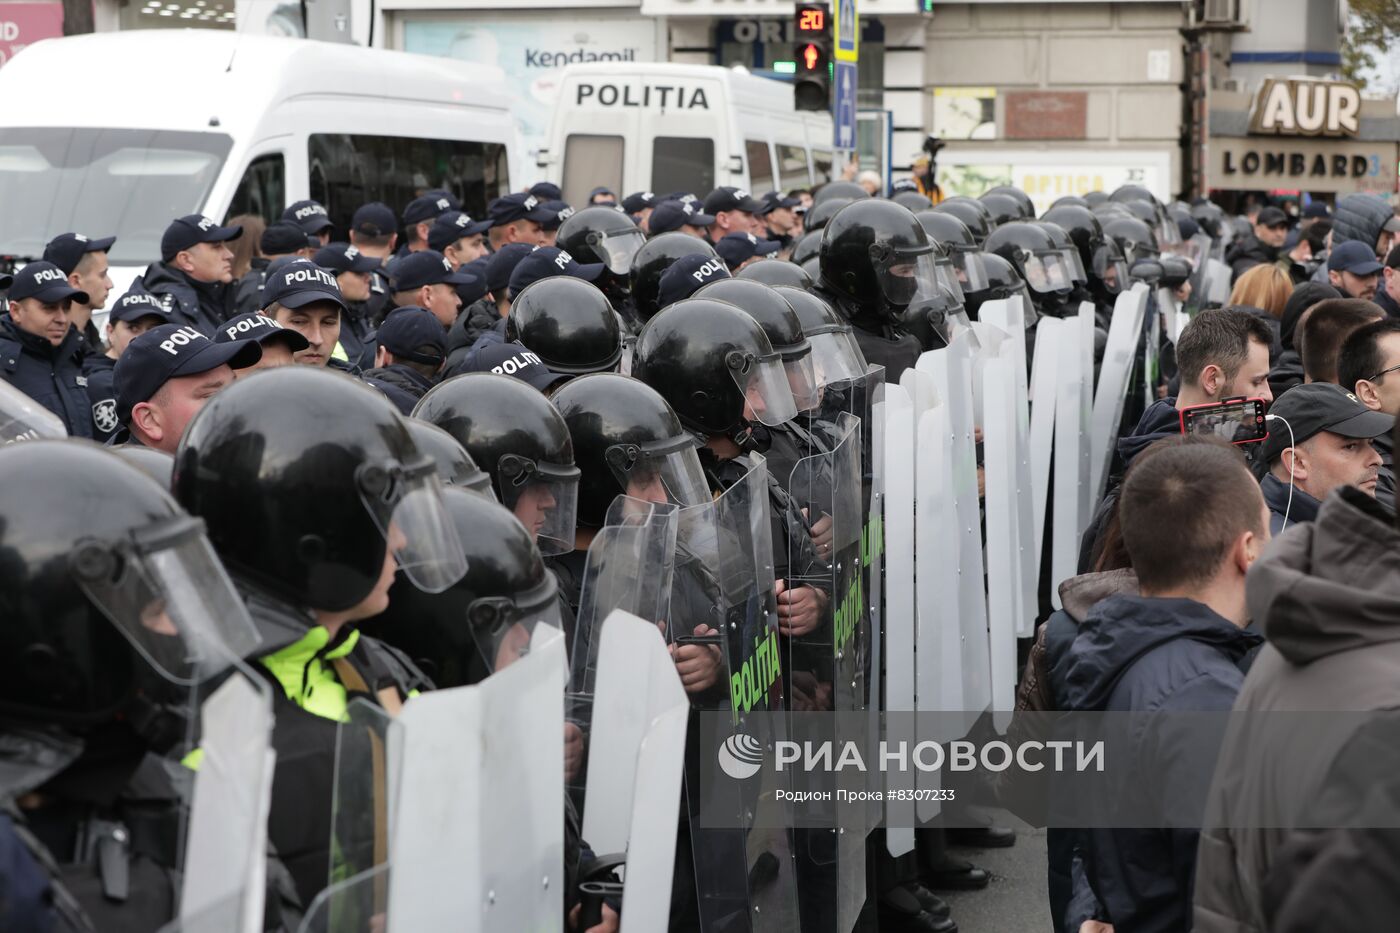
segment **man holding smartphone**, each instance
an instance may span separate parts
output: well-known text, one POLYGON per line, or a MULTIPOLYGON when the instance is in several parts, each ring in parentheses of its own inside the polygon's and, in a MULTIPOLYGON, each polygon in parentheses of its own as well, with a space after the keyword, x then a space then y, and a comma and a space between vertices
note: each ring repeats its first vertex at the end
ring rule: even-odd
POLYGON ((1271 407, 1270 435, 1261 445, 1260 455, 1269 472, 1261 479, 1261 488, 1271 513, 1271 533, 1277 535, 1293 525, 1314 520, 1326 496, 1335 489, 1351 485, 1374 498, 1381 459, 1371 440, 1394 429, 1395 416, 1368 408, 1355 395, 1331 383, 1312 383, 1288 389, 1271 407))

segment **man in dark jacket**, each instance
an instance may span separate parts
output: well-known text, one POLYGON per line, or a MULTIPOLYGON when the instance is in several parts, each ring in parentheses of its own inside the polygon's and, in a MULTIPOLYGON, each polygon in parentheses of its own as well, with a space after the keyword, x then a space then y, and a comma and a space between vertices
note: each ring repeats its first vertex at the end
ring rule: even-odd
POLYGON ((71 436, 91 438, 93 434, 91 409, 86 390, 87 380, 82 370, 84 340, 68 318, 68 311, 73 303, 88 304, 89 296, 69 285, 67 275, 51 262, 30 262, 15 275, 9 290, 9 314, 0 318, 0 378, 13 385, 59 418, 71 436))
POLYGON ((1271 513, 1271 532, 1278 535, 1292 525, 1314 520, 1322 502, 1331 491, 1342 486, 1354 486, 1370 497, 1375 497, 1381 457, 1369 439, 1392 432, 1395 417, 1366 407, 1352 394, 1331 383, 1318 382, 1295 387, 1279 398, 1271 408, 1270 436, 1260 445, 1258 462, 1267 466, 1268 472, 1261 480, 1261 488, 1271 513))
POLYGON ((1389 317, 1400 320, 1400 247, 1393 247, 1386 255, 1380 283, 1372 300, 1384 310, 1389 317))
MULTIPOLYGON (((1400 319, 1388 318, 1360 327, 1346 338, 1338 358, 1338 378, 1340 387, 1354 394, 1369 409, 1393 416, 1400 415, 1400 319)), ((1394 451, 1391 434, 1384 434, 1371 439, 1372 445, 1382 458, 1376 489, 1376 497, 1388 510, 1395 511, 1396 479, 1394 469, 1394 451)))
POLYGON ((262 294, 272 261, 283 257, 312 258, 315 250, 311 244, 320 242, 318 237, 307 234, 298 223, 283 221, 268 226, 262 235, 258 244, 262 255, 252 258, 250 271, 233 284, 235 313, 241 315, 260 310, 263 306, 262 294))
POLYGON ((1272 393, 1276 397, 1295 385, 1302 384, 1304 380, 1300 344, 1296 337, 1305 313, 1322 300, 1342 297, 1340 292, 1328 284, 1316 282, 1309 282, 1298 286, 1286 303, 1280 325, 1280 335, 1283 351, 1271 370, 1268 379, 1272 393))
POLYGON ((401 307, 390 313, 380 326, 374 368, 364 373, 362 378, 385 393, 405 415, 410 414, 415 404, 435 383, 446 357, 446 334, 435 316, 427 310, 416 307, 401 307))
POLYGON ((1200 933, 1235 933, 1244 929, 1294 933, 1313 930, 1360 931, 1391 929, 1400 913, 1400 832, 1365 826, 1395 826, 1399 766, 1393 716, 1379 724, 1357 714, 1326 716, 1331 711, 1395 710, 1400 704, 1400 531, 1374 500, 1358 489, 1343 487, 1326 498, 1315 521, 1282 536, 1248 575, 1248 611, 1268 641, 1251 667, 1235 706, 1237 713, 1293 714, 1236 719, 1228 731, 1217 768, 1199 848, 1194 927, 1200 933), (1279 827, 1316 826, 1310 830, 1279 827))
MULTIPOLYGON (((1180 409, 1236 397, 1261 397, 1268 403, 1273 398, 1268 382, 1269 354, 1274 334, 1258 316, 1236 307, 1202 310, 1183 330, 1176 347, 1180 387, 1178 396, 1161 399, 1148 408, 1132 432, 1118 440, 1117 452, 1124 471, 1141 452, 1158 440, 1180 433, 1180 409)), ((1094 569, 1101 548, 1103 532, 1119 490, 1115 480, 1100 503, 1081 542, 1079 568, 1081 574, 1094 569)))
POLYGON ((171 315, 155 296, 134 290, 121 297, 114 305, 106 320, 106 352, 89 354, 84 358, 83 372, 87 379, 87 394, 91 404, 94 439, 104 443, 119 430, 114 373, 116 364, 134 338, 155 327, 170 322, 171 315))
POLYGON ((1224 261, 1231 266, 1233 282, 1247 270, 1258 265, 1278 262, 1280 250, 1287 238, 1288 228, 1287 216, 1280 208, 1266 207, 1259 212, 1253 223, 1252 233, 1231 244, 1224 261))
POLYGON ((1345 242, 1360 241, 1373 250, 1378 260, 1385 257, 1389 251, 1395 234, 1400 231, 1400 220, 1383 197, 1370 194, 1352 194, 1338 201, 1333 221, 1333 249, 1345 242))
POLYGON ((175 219, 166 230, 161 239, 161 261, 151 264, 139 282, 141 289, 159 297, 178 323, 189 324, 208 334, 234 314, 235 291, 232 285, 232 252, 226 244, 242 236, 242 226, 222 227, 210 218, 195 214, 175 219))
MULTIPOLYGON (((1220 445, 1200 440, 1158 453, 1135 469, 1124 484, 1120 509, 1125 544, 1138 575, 1141 596, 1117 595, 1098 603, 1083 622, 1067 657, 1066 695, 1071 710, 1151 714, 1153 728, 1132 729, 1130 761, 1104 785, 1103 811, 1139 817, 1151 806, 1175 813, 1189 800, 1204 801, 1216 751, 1189 728, 1176 728, 1161 713, 1228 712, 1244 679, 1239 665, 1261 639, 1246 629, 1245 575, 1269 541, 1267 509, 1240 455, 1220 445)), ((1106 915, 1099 918, 1123 933, 1188 930, 1195 869, 1196 831, 1164 816, 1147 825, 1179 828, 1085 830, 1082 836, 1085 874, 1106 915)))

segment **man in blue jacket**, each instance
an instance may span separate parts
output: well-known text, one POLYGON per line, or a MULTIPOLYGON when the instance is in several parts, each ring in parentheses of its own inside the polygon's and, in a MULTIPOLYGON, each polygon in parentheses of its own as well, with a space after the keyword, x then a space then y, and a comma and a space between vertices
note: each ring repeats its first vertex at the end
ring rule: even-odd
POLYGON ((67 274, 52 263, 40 261, 29 263, 14 276, 9 291, 9 313, 0 317, 0 379, 11 384, 60 418, 71 436, 93 438, 93 421, 82 366, 84 352, 82 337, 70 321, 69 313, 74 302, 85 305, 90 301, 87 294, 69 285, 67 274))
MULTIPOLYGON (((1186 440, 1143 461, 1128 477, 1121 492, 1120 516, 1125 544, 1138 576, 1141 595, 1115 595, 1096 604, 1081 625, 1067 658, 1066 693, 1072 711, 1150 714, 1128 731, 1129 754, 1120 754, 1098 804, 1106 814, 1129 814, 1128 825, 1150 811, 1179 816, 1185 808, 1203 809, 1218 749, 1200 736, 1195 718, 1160 715, 1229 711, 1244 679, 1241 664, 1262 639, 1246 629, 1245 577, 1269 540, 1269 512, 1240 454, 1213 441, 1186 440)), ((1087 879, 1116 933, 1189 930, 1198 831, 1191 822, 1161 816, 1154 824, 1173 823, 1173 828, 1084 830, 1081 845, 1087 879)))

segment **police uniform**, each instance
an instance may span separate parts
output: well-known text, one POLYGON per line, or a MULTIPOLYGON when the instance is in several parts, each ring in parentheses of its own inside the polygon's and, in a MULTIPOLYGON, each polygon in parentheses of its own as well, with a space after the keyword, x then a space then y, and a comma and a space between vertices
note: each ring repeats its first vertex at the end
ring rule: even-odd
MULTIPOLYGON (((0 378, 14 386, 61 419, 70 436, 93 438, 93 421, 87 391, 87 379, 82 370, 84 341, 76 328, 70 325, 60 344, 54 345, 45 337, 22 330, 9 313, 0 317, 0 378)), ((88 295, 68 285, 66 274, 51 263, 41 261, 27 264, 15 277, 9 291, 10 302, 31 298, 47 303, 77 302, 87 304, 88 295)))
POLYGON ((178 321, 198 328, 207 334, 212 333, 216 326, 237 313, 234 305, 235 291, 232 283, 198 281, 171 265, 177 254, 199 243, 225 243, 243 236, 242 226, 221 227, 209 218, 196 214, 179 218, 170 225, 162 236, 161 247, 162 260, 151 265, 139 281, 141 289, 160 298, 164 306, 178 321))

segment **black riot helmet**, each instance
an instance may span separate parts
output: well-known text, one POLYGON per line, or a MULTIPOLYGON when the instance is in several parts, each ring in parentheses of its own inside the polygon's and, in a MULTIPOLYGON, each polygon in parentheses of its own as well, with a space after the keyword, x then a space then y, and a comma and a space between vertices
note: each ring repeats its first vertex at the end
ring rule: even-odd
POLYGON ((954 196, 941 202, 932 209, 936 212, 953 214, 966 225, 979 245, 983 243, 994 225, 991 213, 986 206, 979 201, 965 196, 954 196))
POLYGON ((1020 206, 1023 219, 1035 219, 1036 215, 1034 204, 1028 194, 1015 186, 1007 185, 1000 185, 989 189, 983 194, 984 199, 988 195, 1006 195, 1016 201, 1020 206))
POLYGON ((109 450, 128 463, 136 467, 156 481, 165 490, 170 491, 175 457, 165 451, 138 444, 112 445, 109 450))
POLYGON ((1088 208, 1072 204, 1060 204, 1045 213, 1041 220, 1056 224, 1067 233, 1078 251, 1080 260, 1089 278, 1089 288, 1099 300, 1110 301, 1128 284, 1127 266, 1120 249, 1115 241, 1105 236, 1099 218, 1088 208))
MULTIPOLYGON (((822 231, 814 230, 806 233, 795 243, 791 257, 791 262, 797 265, 811 276, 807 267, 807 263, 818 258, 822 239, 822 231)), ((752 269, 766 265, 765 263, 755 263, 745 268, 752 269)))
POLYGON ((818 386, 824 388, 834 384, 850 382, 861 379, 865 374, 867 367, 864 356, 854 336, 854 328, 824 300, 808 291, 779 285, 775 290, 789 303, 798 318, 804 335, 812 347, 813 364, 818 386))
POLYGON ((1159 280, 1162 285, 1173 289, 1179 288, 1189 280, 1194 270, 1189 260, 1181 256, 1165 255, 1159 260, 1163 269, 1163 273, 1159 280))
POLYGON ((739 308, 760 324, 775 351, 780 355, 798 412, 808 411, 818 403, 818 387, 814 372, 811 346, 803 332, 800 320, 789 302, 771 286, 732 278, 712 282, 697 291, 693 296, 726 301, 739 308))
POLYGON ((615 374, 598 374, 570 381, 553 399, 568 427, 581 473, 578 517, 581 527, 602 528, 610 506, 619 495, 682 506, 697 506, 711 499, 697 452, 699 441, 683 427, 674 410, 658 392, 640 380, 615 374))
POLYGON ((592 206, 575 212, 564 221, 558 229, 555 246, 569 253, 579 264, 603 263, 614 276, 625 277, 630 273, 634 257, 646 239, 645 235, 626 213, 607 206, 592 206))
POLYGON ((1084 194, 1083 198, 1086 203, 1091 209, 1095 209, 1101 205, 1108 202, 1108 196, 1105 192, 1099 191, 1094 191, 1084 194))
POLYGON ((621 357, 623 344, 621 324, 606 296, 590 282, 570 276, 552 276, 532 283, 519 293, 511 303, 506 325, 506 340, 518 342, 540 357, 542 363, 551 371, 574 375, 615 370, 621 357))
POLYGON ((905 190, 896 193, 889 199, 914 212, 926 211, 933 207, 933 203, 928 197, 917 191, 905 190))
POLYGON ((1190 214, 1200 228, 1214 239, 1219 239, 1222 235, 1222 230, 1224 226, 1225 214, 1221 207, 1209 201, 1203 201, 1191 207, 1190 214))
POLYGON ((505 375, 480 372, 455 376, 432 388, 416 405, 412 416, 436 425, 452 436, 490 477, 498 499, 536 534, 542 554, 566 553, 574 549, 578 473, 567 428, 557 410, 544 395, 524 381, 505 375))
POLYGON ((1082 197, 1073 195, 1067 195, 1059 197, 1052 203, 1051 210, 1066 206, 1075 206, 1087 209, 1089 206, 1088 202, 1082 197))
POLYGON ((858 200, 871 197, 864 187, 853 181, 838 180, 830 182, 817 189, 813 196, 813 207, 832 199, 843 198, 853 200, 858 200))
MULTIPOLYGON (((208 401, 186 429, 177 452, 173 486, 176 497, 190 513, 203 519, 219 556, 235 576, 298 608, 335 612, 350 609, 370 595, 380 579, 391 542, 398 565, 417 586, 429 591, 442 590, 465 571, 461 547, 442 510, 436 463, 415 445, 402 417, 383 394, 348 376, 314 367, 287 366, 235 382, 208 401)), ((277 637, 299 638, 299 634, 281 631, 277 637)))
POLYGON ((536 627, 542 624, 561 629, 560 607, 554 578, 545 566, 533 536, 508 509, 458 488, 443 490, 444 508, 466 551, 467 572, 445 591, 427 595, 400 577, 394 581, 387 611, 360 624, 363 631, 399 650, 416 663, 440 690, 474 684, 526 654, 536 627))
POLYGON ((997 227, 984 244, 986 252, 998 255, 1010 262, 1034 294, 1067 293, 1073 286, 1073 273, 1061 247, 1043 227, 1033 222, 1013 222, 997 227))
POLYGON ((926 210, 915 214, 930 239, 942 248, 952 265, 963 292, 979 290, 987 286, 982 260, 982 248, 967 226, 954 213, 926 210))
POLYGON ((980 291, 965 293, 965 306, 969 317, 975 320, 979 319, 982 306, 985 302, 1006 299, 1022 295, 1027 327, 1031 326, 1038 316, 1026 285, 1014 266, 999 255, 987 254, 984 259, 989 285, 980 291))
POLYGON ((780 357, 757 321, 729 303, 707 298, 691 298, 674 303, 648 322, 640 333, 634 351, 632 375, 648 384, 666 399, 686 427, 706 436, 725 436, 742 445, 748 439, 754 420, 774 428, 794 418, 797 412, 780 357))
MULTIPOLYGON (((788 286, 805 289, 814 285, 811 277, 795 262, 780 262, 756 262, 743 267, 735 274, 734 278, 759 282, 771 286, 788 286)), ((820 238, 818 237, 813 245, 819 250, 820 238)))
POLYGON ((847 197, 829 198, 815 204, 803 215, 803 231, 809 233, 822 230, 840 210, 857 199, 847 197))
POLYGON ((495 501, 495 493, 492 487, 490 476, 480 469, 465 448, 447 432, 433 424, 418 418, 407 418, 405 423, 418 449, 430 457, 436 465, 440 481, 446 486, 461 487, 495 501))
POLYGON ((1074 284, 1085 285, 1088 281, 1087 273, 1083 264, 1077 248, 1065 229, 1052 221, 1040 220, 1035 223, 1046 231, 1055 245, 1059 247, 1070 267, 1074 284))
MULTIPOLYGON (((824 230, 820 256, 821 285, 873 317, 896 321, 901 320, 908 308, 936 291, 944 274, 940 271, 937 252, 916 217, 905 208, 887 200, 872 199, 850 205, 841 211, 824 230)), ((951 288, 957 287, 956 277, 952 276, 951 288)))
POLYGON ((981 196, 978 200, 990 211, 992 222, 997 226, 1018 221, 1029 220, 1031 216, 1025 209, 1019 200, 1005 193, 989 193, 981 196))
POLYGON ((712 246, 704 240, 681 232, 669 232, 651 238, 639 249, 634 257, 630 275, 632 300, 641 323, 647 321, 660 310, 658 303, 660 279, 675 261, 688 256, 704 256, 711 259, 719 258, 712 246))
POLYGON ((1138 185, 1123 185, 1108 196, 1109 202, 1122 204, 1150 226, 1161 244, 1174 244, 1180 242, 1180 232, 1163 203, 1145 187, 1138 185), (1146 211, 1140 205, 1146 205, 1146 211))
POLYGON ((1130 266, 1143 259, 1157 259, 1161 253, 1155 234, 1149 225, 1136 217, 1114 213, 1100 217, 1106 237, 1113 239, 1118 245, 1125 261, 1130 266))
POLYGON ((131 713, 152 708, 140 700, 146 689, 170 682, 188 687, 216 675, 238 659, 255 653, 260 640, 243 604, 209 545, 201 523, 180 508, 170 494, 143 472, 91 443, 66 440, 37 440, 0 446, 0 721, 10 724, 82 727, 105 723, 121 712, 147 737, 147 732, 131 713))

